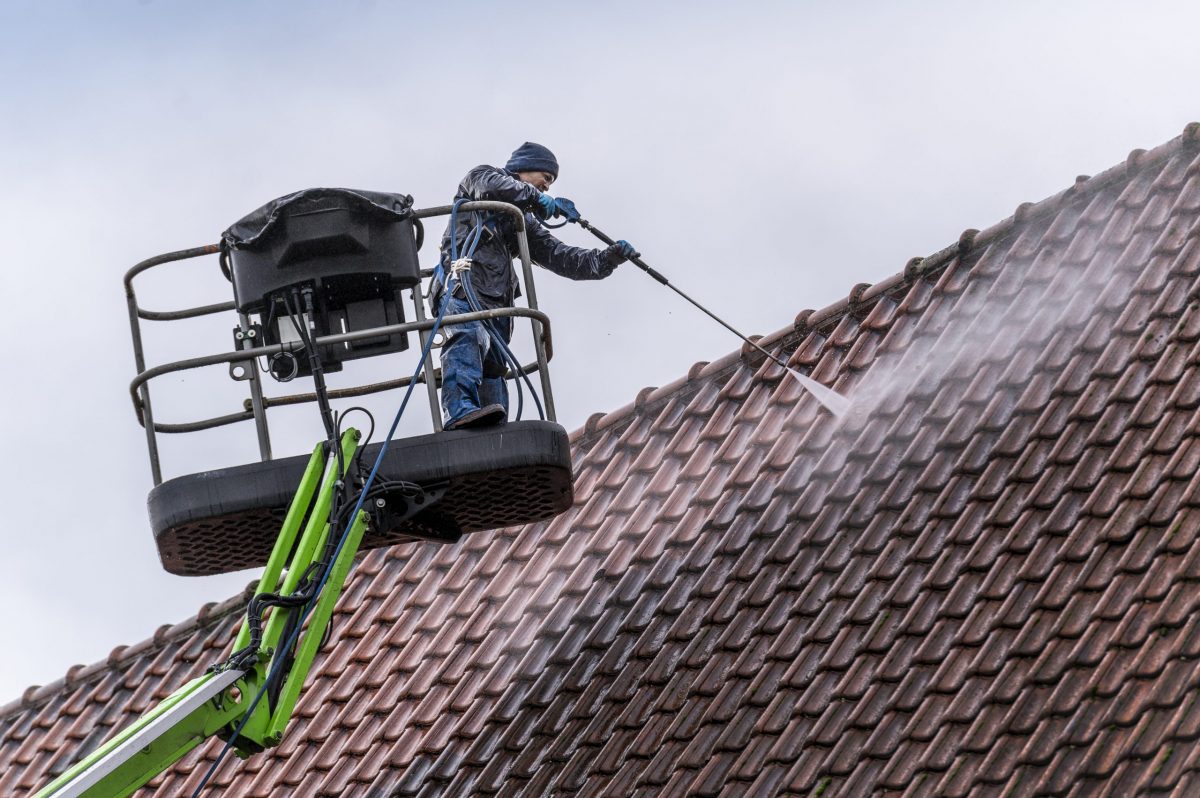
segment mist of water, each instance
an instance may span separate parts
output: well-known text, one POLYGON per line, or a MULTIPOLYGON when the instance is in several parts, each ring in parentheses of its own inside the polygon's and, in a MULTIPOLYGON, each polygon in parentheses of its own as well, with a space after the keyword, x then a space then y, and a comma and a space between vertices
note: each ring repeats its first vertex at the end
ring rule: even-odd
MULTIPOLYGON (((788 368, 793 379, 837 419, 820 418, 810 403, 798 402, 796 388, 785 382, 767 389, 778 412, 765 413, 751 445, 769 452, 778 447, 780 424, 804 435, 792 463, 782 472, 765 467, 755 476, 756 506, 767 506, 784 483, 790 486, 783 512, 816 519, 809 528, 792 524, 776 534, 841 536, 841 542, 802 562, 765 564, 764 568, 787 568, 792 584, 814 583, 817 570, 838 571, 823 561, 856 550, 855 536, 869 523, 846 497, 860 495, 868 473, 901 475, 926 467, 930 450, 910 451, 919 430, 942 448, 952 425, 959 430, 954 447, 965 448, 960 430, 978 430, 987 413, 993 430, 996 414, 1011 413, 1030 384, 1070 379, 1066 367, 1077 355, 1096 362, 1138 283, 1149 280, 1144 263, 1124 261, 1121 250, 1091 241, 1089 258, 1043 263, 1007 252, 1002 266, 956 264, 950 268, 973 271, 955 290, 915 287, 910 297, 926 291, 928 304, 911 313, 897 313, 897 323, 882 337, 866 371, 844 375, 845 396, 788 368), (1002 392, 1012 400, 991 401, 1002 392)), ((538 680, 550 651, 573 660, 572 677, 586 683, 597 671, 603 658, 626 657, 625 649, 586 645, 588 624, 625 624, 653 571, 688 603, 705 569, 705 553, 690 540, 725 532, 697 519, 682 527, 664 503, 630 510, 626 491, 655 503, 644 491, 648 472, 628 473, 620 486, 601 482, 613 449, 600 443, 610 454, 583 455, 579 463, 580 505, 557 519, 510 533, 482 533, 459 546, 458 556, 472 557, 476 569, 503 562, 490 581, 504 587, 498 601, 480 603, 471 610, 471 627, 486 638, 493 683, 459 684, 457 700, 523 707, 533 692, 546 689, 538 680), (575 528, 590 516, 586 530, 575 528)), ((914 503, 909 524, 939 525, 947 535, 956 519, 931 516, 928 502, 914 503)), ((744 476, 731 469, 728 483, 714 490, 732 498, 745 494, 744 476)), ((459 639, 449 658, 471 657, 476 644, 459 639)), ((893 556, 907 558, 912 539, 903 538, 893 556)), ((706 424, 710 419, 698 415, 683 423, 706 424)), ((908 567, 930 569, 927 558, 908 567)), ((463 753, 447 749, 442 756, 459 758, 463 753)), ((631 424, 650 424, 649 418, 634 418, 631 424)))
POLYGON ((849 409, 851 402, 848 398, 820 383, 788 367, 787 372, 811 395, 824 407, 836 417, 841 418, 849 409))

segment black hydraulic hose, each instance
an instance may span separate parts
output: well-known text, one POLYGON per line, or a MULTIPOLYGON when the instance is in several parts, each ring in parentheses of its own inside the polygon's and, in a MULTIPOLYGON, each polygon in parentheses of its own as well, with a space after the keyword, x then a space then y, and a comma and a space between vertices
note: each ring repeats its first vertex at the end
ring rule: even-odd
MULTIPOLYGON (((329 442, 339 453, 338 458, 340 467, 340 442, 336 438, 336 429, 331 408, 329 404, 321 357, 313 343, 315 329, 310 329, 308 325, 315 325, 315 311, 312 288, 306 285, 302 292, 300 292, 293 288, 293 298, 300 299, 297 294, 302 293, 304 315, 293 323, 301 337, 308 354, 321 416, 329 442)), ((289 303, 288 308, 290 314, 292 309, 289 303)))
MULTIPOLYGON (((667 278, 644 262, 639 255, 629 260, 655 280, 669 288, 745 342, 785 369, 791 370, 787 363, 765 349, 709 310, 670 282, 667 278)), ((576 222, 582 227, 590 232, 603 242, 610 246, 616 243, 614 239, 592 225, 585 219, 580 218, 576 222)))

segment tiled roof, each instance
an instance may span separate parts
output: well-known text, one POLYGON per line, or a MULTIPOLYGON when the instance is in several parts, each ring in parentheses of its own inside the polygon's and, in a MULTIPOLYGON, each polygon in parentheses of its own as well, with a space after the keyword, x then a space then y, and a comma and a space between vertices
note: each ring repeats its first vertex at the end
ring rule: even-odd
MULTIPOLYGON (((574 437, 578 502, 553 522, 471 536, 453 548, 416 544, 371 552, 360 561, 339 604, 334 630, 281 747, 246 761, 224 763, 213 795, 279 796, 522 794, 807 795, 1200 795, 1200 286, 1200 136, 1191 125, 1183 136, 980 231, 825 310, 806 313, 762 344, 855 399, 850 416, 834 421, 775 366, 748 350, 707 365, 611 414, 594 416, 574 437)), ((0 709, 0 795, 22 794, 223 654, 244 596, 161 633, 0 709)), ((187 795, 218 748, 214 742, 189 756, 142 794, 187 795)))

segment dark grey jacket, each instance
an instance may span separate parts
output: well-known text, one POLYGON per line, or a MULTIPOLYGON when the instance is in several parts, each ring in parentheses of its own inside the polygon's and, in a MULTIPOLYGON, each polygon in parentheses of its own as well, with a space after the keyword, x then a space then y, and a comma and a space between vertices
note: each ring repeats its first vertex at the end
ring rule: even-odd
MULTIPOLYGON (((546 229, 532 212, 538 205, 539 191, 507 170, 482 164, 471 170, 460 183, 455 199, 502 201, 512 203, 523 210, 531 258, 533 262, 559 275, 576 280, 602 279, 612 273, 616 264, 604 256, 604 250, 574 247, 562 243, 546 229)), ((488 214, 486 231, 472 257, 471 281, 482 305, 490 308, 510 306, 520 292, 513 261, 519 254, 514 221, 506 214, 488 214)), ((457 243, 460 258, 468 235, 479 219, 476 213, 459 213, 457 225, 457 243)), ((449 223, 441 241, 441 261, 444 272, 449 273, 451 229, 449 223)), ((434 290, 435 308, 442 292, 440 283, 434 290)))

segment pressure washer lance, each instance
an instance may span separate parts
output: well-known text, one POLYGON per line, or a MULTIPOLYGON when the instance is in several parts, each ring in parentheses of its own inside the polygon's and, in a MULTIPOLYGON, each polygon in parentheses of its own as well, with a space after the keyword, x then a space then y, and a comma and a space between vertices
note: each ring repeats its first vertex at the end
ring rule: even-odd
MULTIPOLYGON (((804 387, 816 400, 836 417, 842 416, 848 409, 850 402, 847 398, 818 382, 801 374, 789 366, 781 359, 768 351, 723 320, 674 285, 663 275, 641 260, 640 256, 634 256, 631 261, 652 278, 675 292, 742 340, 756 349, 784 369, 804 387)), ((603 232, 592 225, 585 219, 579 218, 575 222, 609 246, 616 242, 603 232)))

